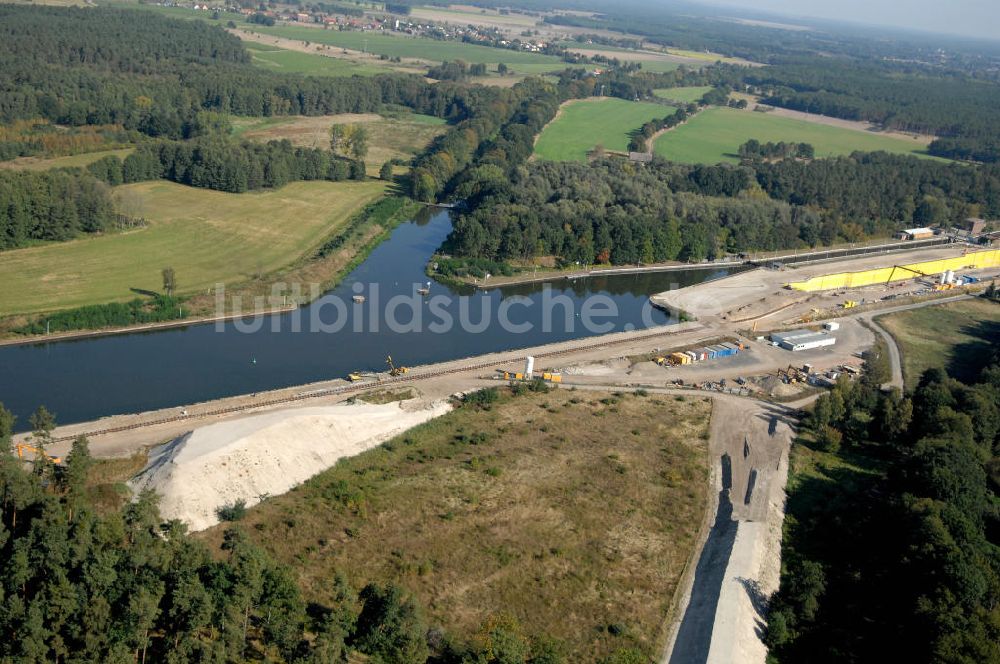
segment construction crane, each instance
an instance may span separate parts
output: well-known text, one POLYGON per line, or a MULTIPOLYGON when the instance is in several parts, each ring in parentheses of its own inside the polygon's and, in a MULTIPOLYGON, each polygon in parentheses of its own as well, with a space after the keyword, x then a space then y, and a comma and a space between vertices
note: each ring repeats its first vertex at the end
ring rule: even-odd
POLYGON ((921 277, 929 277, 930 275, 918 270, 913 269, 909 267, 901 265, 894 265, 886 281, 886 286, 891 282, 896 270, 898 269, 913 273, 921 277))
POLYGON ((49 461, 57 465, 62 463, 62 458, 49 455, 40 448, 29 445, 25 443, 17 443, 15 447, 18 458, 23 461, 25 453, 33 453, 36 459, 39 456, 44 456, 49 461))
POLYGON ((404 366, 396 366, 392 360, 391 355, 387 355, 386 362, 389 368, 389 372, 390 376, 397 376, 405 374, 409 371, 409 368, 404 366))

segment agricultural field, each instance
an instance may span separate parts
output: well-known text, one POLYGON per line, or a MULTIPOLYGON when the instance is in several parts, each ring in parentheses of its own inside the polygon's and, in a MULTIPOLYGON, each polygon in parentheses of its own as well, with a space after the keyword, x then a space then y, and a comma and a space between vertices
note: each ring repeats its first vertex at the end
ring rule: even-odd
POLYGON ((45 170, 56 168, 84 167, 106 156, 117 156, 122 159, 132 152, 132 148, 105 150, 59 157, 47 158, 30 156, 17 158, 9 161, 0 161, 0 168, 32 170, 45 170))
POLYGON ((263 68, 281 72, 318 76, 337 76, 372 75, 385 72, 386 68, 375 65, 368 65, 355 62, 351 60, 289 50, 270 45, 247 41, 244 44, 253 57, 253 63, 263 68))
POLYGON ((663 52, 646 50, 637 50, 598 44, 587 44, 583 45, 570 41, 562 44, 571 52, 590 57, 598 55, 614 58, 627 62, 638 62, 644 71, 661 73, 674 70, 682 64, 691 67, 700 68, 704 63, 699 60, 695 60, 674 56, 663 52))
POLYGON ((366 126, 369 134, 369 150, 366 159, 366 167, 369 174, 375 176, 383 163, 393 158, 408 160, 423 150, 432 140, 446 131, 447 126, 444 120, 436 117, 410 113, 401 113, 396 117, 389 117, 376 114, 346 114, 333 116, 250 118, 234 118, 234 133, 243 138, 262 142, 287 139, 296 145, 310 147, 329 148, 329 130, 332 124, 356 124, 366 126))
MULTIPOLYGON (((662 648, 663 630, 685 562, 691 555, 706 502, 708 420, 711 407, 706 399, 559 390, 510 396, 504 388, 499 400, 484 410, 469 405, 420 426, 371 451, 345 459, 287 494, 269 499, 248 511, 240 526, 281 563, 293 569, 307 600, 329 601, 334 573, 342 573, 355 588, 370 582, 395 582, 416 596, 431 624, 462 640, 472 638, 484 622, 503 614, 516 620, 526 637, 550 636, 564 647, 567 662, 596 662, 621 648, 636 648, 650 658, 662 648)), ((215 545, 221 544, 225 523, 201 535, 215 545)))
POLYGON ((558 116, 544 128, 535 145, 535 154, 537 158, 556 161, 585 161, 588 153, 600 144, 607 150, 623 151, 627 149, 631 132, 636 130, 649 120, 671 114, 673 110, 661 104, 627 101, 615 98, 593 98, 568 102, 561 107, 558 116))
POLYGON ((317 44, 323 44, 346 49, 393 57, 421 59, 431 63, 460 59, 470 64, 481 63, 494 65, 503 62, 519 73, 539 73, 562 70, 567 65, 557 57, 518 51, 499 49, 453 41, 443 41, 427 38, 385 34, 374 34, 370 32, 328 30, 300 26, 284 25, 269 26, 243 25, 257 33, 317 44))
POLYGON ((411 18, 458 25, 474 25, 492 27, 503 30, 520 32, 527 29, 534 29, 540 22, 538 18, 516 13, 506 14, 500 14, 497 10, 472 7, 458 7, 454 5, 447 8, 433 6, 413 7, 410 13, 411 18))
POLYGON ((1000 304, 977 298, 942 305, 925 307, 881 316, 876 321, 893 336, 900 348, 905 386, 909 389, 915 388, 922 373, 930 367, 946 368, 951 376, 963 381, 971 381, 977 377, 989 353, 1000 345, 1000 304))
POLYGON ((738 147, 750 139, 756 139, 763 143, 771 141, 805 142, 814 146, 817 158, 848 154, 854 151, 882 151, 919 156, 928 156, 924 145, 904 138, 839 127, 752 111, 716 107, 704 110, 680 126, 663 134, 654 144, 655 153, 670 160, 687 163, 738 162, 738 147))
POLYGON ((713 88, 710 86, 689 86, 682 87, 659 89, 653 91, 656 97, 681 104, 687 104, 696 102, 713 88))
POLYGON ((220 282, 239 282, 257 274, 273 271, 297 260, 339 230, 352 215, 385 191, 385 182, 296 182, 274 191, 236 194, 187 187, 162 180, 117 187, 114 195, 120 207, 149 220, 148 228, 123 233, 88 237, 66 242, 4 252, 0 267, 0 314, 35 313, 77 306, 127 300, 135 296, 131 288, 159 291, 162 287, 160 269, 166 266, 175 268, 180 292, 196 292, 220 282))

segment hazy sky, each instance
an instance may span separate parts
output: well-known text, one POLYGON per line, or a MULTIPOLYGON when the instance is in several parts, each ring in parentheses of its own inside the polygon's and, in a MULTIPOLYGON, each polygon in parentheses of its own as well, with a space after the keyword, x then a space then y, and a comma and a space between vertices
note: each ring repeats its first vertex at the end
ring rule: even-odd
POLYGON ((902 27, 989 38, 1000 40, 1000 0, 704 0, 713 4, 722 4, 753 10, 772 12, 794 16, 804 16, 902 27))

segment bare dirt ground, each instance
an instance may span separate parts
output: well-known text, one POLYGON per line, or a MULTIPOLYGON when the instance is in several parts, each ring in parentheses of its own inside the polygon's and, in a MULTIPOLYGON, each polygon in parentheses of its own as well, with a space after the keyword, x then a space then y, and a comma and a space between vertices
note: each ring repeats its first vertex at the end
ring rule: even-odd
POLYGON ((711 423, 710 454, 713 464, 710 516, 715 515, 700 550, 696 555, 697 562, 688 575, 662 661, 683 663, 696 662, 764 662, 766 650, 758 634, 758 627, 764 620, 764 599, 777 590, 780 571, 780 540, 784 509, 784 489, 794 421, 792 409, 732 397, 715 396, 711 423))
POLYGON ((747 328, 756 320, 760 329, 771 329, 798 322, 803 316, 808 317, 814 310, 837 311, 845 300, 873 301, 889 295, 901 296, 928 286, 915 281, 897 282, 887 286, 880 284, 849 290, 805 292, 784 288, 784 284, 834 272, 862 270, 962 255, 963 246, 949 246, 883 255, 878 254, 837 261, 787 267, 780 270, 757 269, 682 289, 656 294, 650 299, 659 306, 687 311, 706 323, 743 323, 747 328))

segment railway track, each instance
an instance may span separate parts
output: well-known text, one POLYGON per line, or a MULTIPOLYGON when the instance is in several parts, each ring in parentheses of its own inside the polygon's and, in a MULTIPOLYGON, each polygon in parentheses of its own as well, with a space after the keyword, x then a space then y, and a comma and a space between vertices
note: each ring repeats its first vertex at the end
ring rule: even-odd
POLYGON ((629 344, 644 340, 679 333, 670 327, 643 334, 632 333, 628 338, 604 340, 567 348, 529 353, 483 362, 474 362, 444 369, 411 372, 405 375, 385 378, 374 382, 357 383, 321 389, 293 395, 215 409, 190 415, 183 414, 79 433, 74 435, 53 437, 51 442, 56 443, 72 441, 81 436, 94 437, 178 422, 194 418, 214 417, 309 400, 366 391, 374 387, 404 383, 433 378, 469 371, 482 370, 525 360, 529 354, 536 358, 550 358, 575 353, 629 344))

